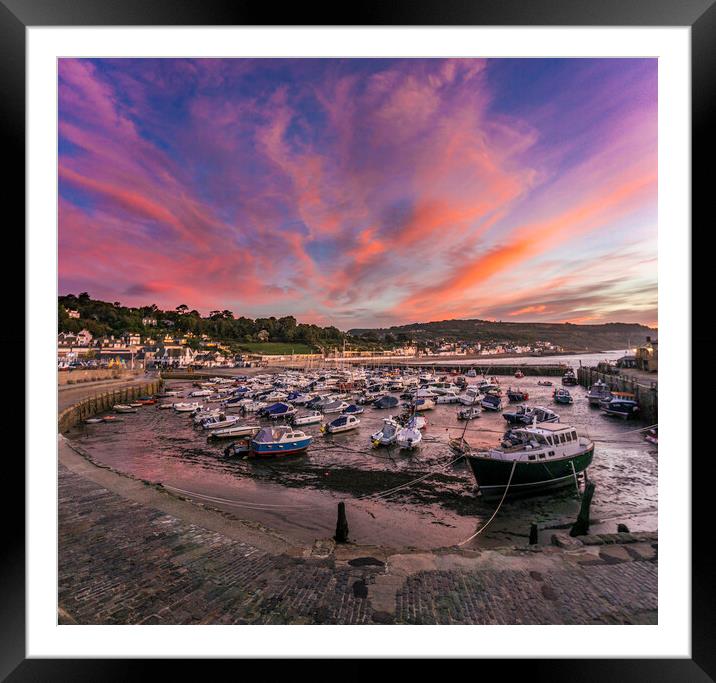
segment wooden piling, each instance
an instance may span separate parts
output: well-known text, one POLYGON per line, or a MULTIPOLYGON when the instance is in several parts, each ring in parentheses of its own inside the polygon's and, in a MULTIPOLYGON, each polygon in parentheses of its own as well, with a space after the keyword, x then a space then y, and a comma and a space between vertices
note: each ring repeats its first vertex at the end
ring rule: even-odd
POLYGON ((338 502, 338 513, 336 531, 334 539, 338 543, 346 543, 348 540, 348 535, 349 531, 344 502, 338 502))
POLYGON ((570 536, 575 537, 575 536, 586 535, 589 533, 590 516, 590 508, 593 495, 595 490, 595 482, 589 481, 586 485, 582 499, 579 513, 576 521, 570 531, 570 536))

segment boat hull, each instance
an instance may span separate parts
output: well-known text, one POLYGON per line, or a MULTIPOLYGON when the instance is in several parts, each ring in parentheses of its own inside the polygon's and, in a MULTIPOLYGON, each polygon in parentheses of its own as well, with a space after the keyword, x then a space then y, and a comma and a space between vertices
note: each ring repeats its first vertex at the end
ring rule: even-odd
POLYGON ((284 456, 291 455, 295 455, 303 453, 307 450, 313 439, 309 438, 298 440, 293 442, 281 443, 258 443, 252 442, 250 448, 250 455, 256 457, 284 456))
MULTIPOLYGON (((574 474, 585 471, 592 462, 594 446, 590 447, 571 457, 542 461, 518 461, 509 489, 508 495, 515 495, 537 493, 545 490, 574 484, 574 474)), ((478 485, 479 491, 485 496, 500 496, 504 493, 512 471, 513 461, 490 458, 477 455, 469 455, 467 459, 478 485)))

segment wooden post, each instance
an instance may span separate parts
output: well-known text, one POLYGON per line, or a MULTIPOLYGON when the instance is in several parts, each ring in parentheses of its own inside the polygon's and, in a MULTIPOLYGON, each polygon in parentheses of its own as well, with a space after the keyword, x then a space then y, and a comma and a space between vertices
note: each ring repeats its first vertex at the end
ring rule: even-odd
POLYGON ((538 543, 538 528, 537 524, 532 523, 530 528, 529 541, 529 545, 534 545, 538 543))
POLYGON ((570 536, 574 537, 581 535, 585 535, 589 533, 590 514, 590 507, 595 488, 594 482, 589 481, 586 485, 582 499, 579 513, 576 521, 573 525, 570 531, 570 536))
POLYGON ((337 543, 346 543, 348 540, 348 534, 349 532, 344 502, 338 502, 338 513, 335 539, 337 543))

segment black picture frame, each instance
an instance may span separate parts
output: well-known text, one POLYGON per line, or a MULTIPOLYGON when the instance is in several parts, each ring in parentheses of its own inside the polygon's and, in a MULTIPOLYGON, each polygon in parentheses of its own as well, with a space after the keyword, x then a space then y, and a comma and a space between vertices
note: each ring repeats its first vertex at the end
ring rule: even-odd
MULTIPOLYGON (((693 226, 706 219, 711 192, 708 165, 715 158, 714 128, 716 124, 716 0, 497 0, 467 3, 461 0, 379 2, 374 0, 351 7, 350 25, 617 26, 691 26, 692 112, 692 190, 693 226)), ((5 200, 15 208, 16 225, 24 224, 25 114, 25 28, 37 26, 172 25, 274 25, 278 10, 271 5, 234 0, 44 0, 0 0, 0 132, 5 166, 14 170, 5 178, 5 200)), ((715 565, 710 541, 709 488, 711 478, 702 470, 692 481, 692 659, 664 659, 579 660, 524 660, 480 664, 482 677, 497 663, 503 676, 518 673, 514 668, 522 668, 525 675, 553 680, 592 680, 716 681, 716 601, 714 597, 715 565)), ((154 675, 158 663, 166 676, 166 662, 124 660, 25 659, 25 528, 21 520, 22 501, 4 495, 4 546, 0 600, 2 619, 0 634, 0 676, 11 681, 38 680, 109 680, 154 675)), ((280 9, 281 25, 343 25, 337 4, 332 8, 297 4, 280 9)), ((5 457, 6 482, 12 482, 15 491, 24 491, 24 464, 18 457, 5 457)), ((702 331, 692 340, 693 348, 713 346, 713 333, 702 331)), ((690 445, 680 454, 663 454, 687 460, 690 445)), ((691 378, 691 367, 686 368, 685 382, 691 378)))

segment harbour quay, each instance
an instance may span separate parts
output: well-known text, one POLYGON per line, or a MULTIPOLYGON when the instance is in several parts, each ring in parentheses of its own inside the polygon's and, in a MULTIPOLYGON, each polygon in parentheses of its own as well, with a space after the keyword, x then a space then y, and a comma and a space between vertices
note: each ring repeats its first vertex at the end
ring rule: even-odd
POLYGON ((605 383, 611 392, 620 392, 633 395, 639 405, 641 418, 652 424, 658 424, 658 379, 656 374, 633 370, 623 370, 618 374, 606 373, 594 367, 579 367, 577 371, 577 379, 581 386, 588 388, 598 381, 605 383))

